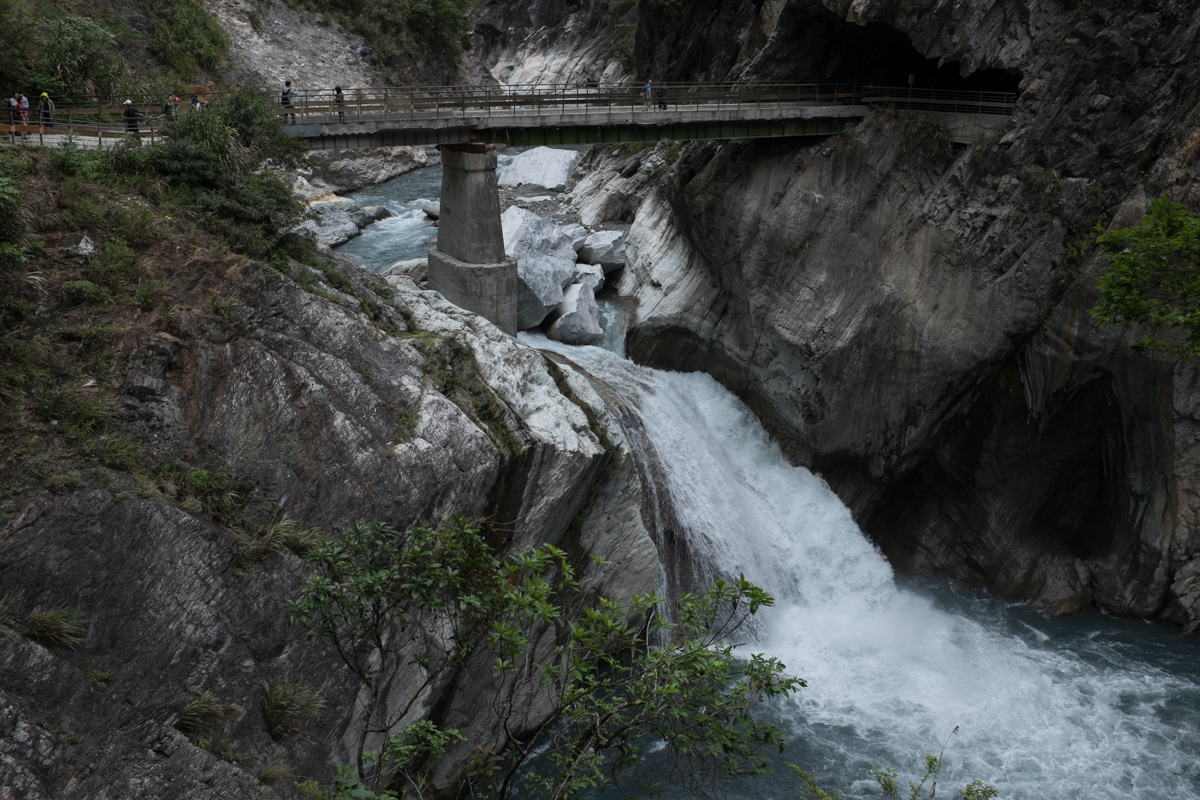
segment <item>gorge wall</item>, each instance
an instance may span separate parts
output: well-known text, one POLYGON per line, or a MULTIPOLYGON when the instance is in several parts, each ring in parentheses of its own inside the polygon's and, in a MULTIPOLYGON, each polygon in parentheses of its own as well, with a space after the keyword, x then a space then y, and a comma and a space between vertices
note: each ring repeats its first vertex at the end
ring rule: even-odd
POLYGON ((972 147, 953 147, 929 118, 886 111, 829 140, 709 143, 626 157, 599 151, 574 194, 585 221, 634 212, 630 263, 619 289, 640 301, 627 346, 632 358, 662 367, 709 371, 754 406, 791 458, 823 474, 898 568, 947 574, 1059 613, 1090 606, 1196 626, 1196 595, 1196 374, 1193 365, 1130 350, 1138 336, 1096 326, 1088 316, 1101 263, 1093 241, 1094 224, 1132 225, 1150 197, 1164 193, 1196 208, 1200 83, 1195 72, 1200 13, 1188 3, 1022 2, 699 2, 656 15, 644 9, 638 54, 642 69, 664 79, 755 78, 804 81, 859 80, 902 86, 913 72, 927 85, 1016 91, 1017 110, 1001 139, 972 147))
MULTIPOLYGON (((0 613, 0 740, 0 784, 6 798, 290 796, 298 778, 327 779, 329 762, 348 758, 342 742, 355 727, 355 682, 330 649, 308 646, 303 627, 288 625, 287 602, 297 597, 309 573, 283 538, 305 528, 325 536, 354 521, 378 519, 401 527, 452 513, 489 515, 496 545, 520 548, 549 541, 568 551, 588 590, 621 600, 651 589, 658 576, 653 544, 641 520, 641 488, 619 429, 586 379, 567 364, 554 365, 490 325, 399 278, 391 286, 338 258, 322 272, 297 265, 293 280, 239 256, 192 255, 175 265, 170 318, 130 325, 122 334, 117 366, 121 425, 149 448, 141 468, 112 469, 55 455, 54 426, 34 425, 28 435, 49 437, 23 463, 38 479, 8 489, 0 504, 0 613), (264 716, 263 681, 302 683, 320 691, 329 707, 294 737, 271 736, 264 716), (83 638, 75 649, 37 642, 20 634, 32 611, 66 605, 86 615, 83 638), (180 712, 203 692, 218 700, 228 717, 201 733, 187 729, 180 712), (222 304, 204 300, 216 290, 222 304)), ((491 681, 486 667, 481 675, 462 668, 438 686, 441 703, 425 712, 463 728, 482 747, 495 735, 477 701, 491 681)))

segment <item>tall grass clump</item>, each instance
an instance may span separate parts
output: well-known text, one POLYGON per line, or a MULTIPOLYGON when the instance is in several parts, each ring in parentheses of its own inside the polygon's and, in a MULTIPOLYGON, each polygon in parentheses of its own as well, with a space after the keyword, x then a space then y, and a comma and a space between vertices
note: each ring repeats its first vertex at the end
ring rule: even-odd
POLYGON ((326 709, 326 702, 319 692, 306 684, 284 680, 277 681, 264 681, 262 685, 263 691, 262 707, 268 730, 273 738, 280 739, 299 730, 307 721, 320 715, 326 709))
POLYGON ((51 647, 77 648, 82 644, 87 628, 87 620, 81 611, 67 604, 62 604, 52 609, 35 608, 25 627, 25 633, 30 639, 51 647))

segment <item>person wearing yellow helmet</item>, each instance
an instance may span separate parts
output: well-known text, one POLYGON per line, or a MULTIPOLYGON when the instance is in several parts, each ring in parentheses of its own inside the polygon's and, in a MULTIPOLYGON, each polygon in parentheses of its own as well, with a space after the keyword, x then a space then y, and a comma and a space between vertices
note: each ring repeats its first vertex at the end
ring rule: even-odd
POLYGON ((40 114, 40 120, 43 127, 54 127, 55 104, 49 96, 47 92, 42 92, 39 97, 38 106, 40 114))

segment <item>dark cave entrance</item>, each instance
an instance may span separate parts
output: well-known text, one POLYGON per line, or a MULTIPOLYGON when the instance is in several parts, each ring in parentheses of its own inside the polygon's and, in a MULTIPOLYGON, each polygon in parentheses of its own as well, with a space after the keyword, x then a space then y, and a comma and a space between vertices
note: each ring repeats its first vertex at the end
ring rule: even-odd
POLYGON ((978 69, 964 76, 959 62, 926 57, 915 48, 906 35, 890 27, 875 23, 859 26, 848 22, 823 7, 792 7, 780 21, 780 27, 791 35, 778 37, 760 63, 767 79, 782 81, 869 84, 894 87, 906 87, 911 74, 913 88, 928 89, 1018 93, 1022 76, 1018 71, 999 68, 978 69))

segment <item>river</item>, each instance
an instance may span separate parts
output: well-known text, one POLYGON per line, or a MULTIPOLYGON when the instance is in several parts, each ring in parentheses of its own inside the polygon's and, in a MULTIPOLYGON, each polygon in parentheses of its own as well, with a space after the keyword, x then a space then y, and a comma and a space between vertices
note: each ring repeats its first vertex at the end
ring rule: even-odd
MULTIPOLYGON (((887 562, 859 530, 845 507, 819 476, 789 464, 744 404, 707 375, 674 373, 640 367, 623 358, 619 336, 610 337, 608 347, 568 347, 525 333, 526 344, 558 350, 615 387, 637 410, 663 464, 667 486, 694 553, 716 573, 744 574, 776 597, 776 607, 761 612, 762 624, 750 646, 778 657, 809 686, 766 710, 791 736, 776 774, 714 790, 718 797, 798 798, 783 762, 798 763, 849 799, 881 796, 867 776, 870 765, 886 761, 906 778, 915 775, 924 753, 938 753, 947 739, 940 798, 975 778, 997 785, 1002 799, 1187 800, 1200 795, 1200 638, 1182 636, 1167 626, 1089 614, 1050 619, 1019 605, 1001 602, 946 582, 897 578, 887 562)), ((412 223, 378 224, 340 250, 375 270, 422 252, 432 229, 415 217, 412 223)), ((362 204, 383 203, 396 213, 422 197, 436 198, 434 170, 422 170, 354 195, 362 204)), ((651 758, 645 776, 663 774, 651 758)))

